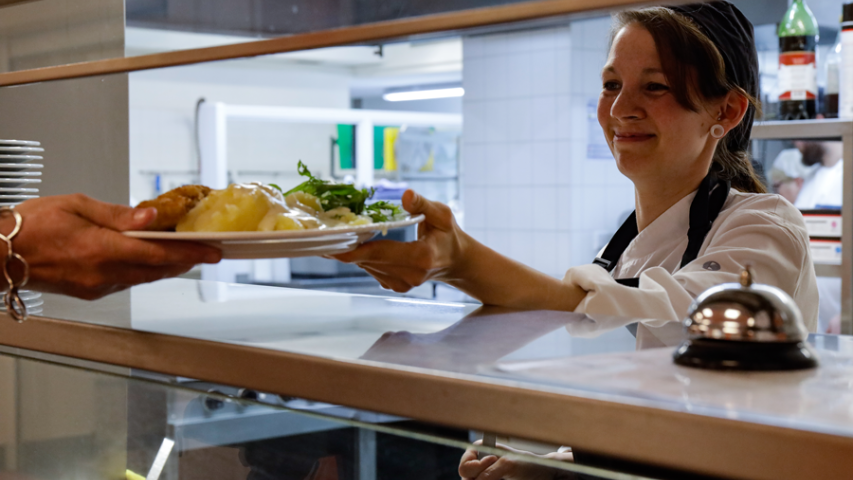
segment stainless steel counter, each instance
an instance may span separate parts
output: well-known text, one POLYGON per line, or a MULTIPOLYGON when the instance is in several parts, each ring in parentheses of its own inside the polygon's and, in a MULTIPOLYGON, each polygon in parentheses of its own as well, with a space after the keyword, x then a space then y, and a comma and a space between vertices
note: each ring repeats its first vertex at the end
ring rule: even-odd
MULTIPOLYGON (((561 444, 621 459, 723 477, 776 479, 838 476, 853 454, 853 410, 843 407, 853 388, 847 356, 853 347, 849 337, 816 337, 816 345, 832 368, 808 372, 756 374, 711 373, 671 366, 667 360, 670 350, 632 353, 635 341, 625 327, 632 319, 593 319, 577 314, 543 311, 515 311, 469 305, 183 280, 170 280, 147 285, 92 303, 46 294, 43 316, 21 324, 0 320, 0 343, 14 347, 321 402, 466 429, 484 430, 554 444, 561 444), (694 394, 720 388, 717 395, 694 394), (772 399, 784 399, 784 409, 772 399), (643 359, 656 354, 654 363, 643 359)), ((173 382, 175 378, 154 376, 155 381, 173 382)))

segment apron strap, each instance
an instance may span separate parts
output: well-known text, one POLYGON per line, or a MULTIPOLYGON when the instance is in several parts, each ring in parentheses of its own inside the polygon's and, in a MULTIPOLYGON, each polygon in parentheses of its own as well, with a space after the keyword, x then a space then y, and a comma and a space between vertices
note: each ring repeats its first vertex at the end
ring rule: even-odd
MULTIPOLYGON (((726 202, 731 186, 730 181, 720 181, 712 174, 708 174, 701 182, 696 195, 691 203, 688 234, 688 245, 682 257, 681 266, 682 268, 697 258, 699 250, 712 226, 726 202)), ((603 267, 609 272, 613 270, 622 254, 638 234, 635 210, 620 227, 605 249, 601 257, 596 257, 593 263, 603 267)), ((639 288, 639 278, 623 278, 615 280, 619 284, 635 288, 639 288)), ((638 325, 634 323, 626 326, 630 333, 636 338, 638 325)))
POLYGON ((688 233, 688 245, 682 257, 681 266, 682 268, 697 258, 700 249, 707 235, 725 203, 731 187, 729 181, 720 181, 708 175, 703 180, 690 208, 690 221, 688 233))
POLYGON ((619 228, 606 247, 601 257, 596 257, 593 263, 602 267, 611 272, 615 267, 622 253, 626 250, 628 246, 638 234, 638 230, 636 218, 636 211, 634 211, 619 228))
POLYGON ((622 285, 634 288, 639 288, 639 277, 633 277, 635 278, 630 278, 616 279, 616 282, 622 285))
MULTIPOLYGON (((688 234, 688 245, 682 257, 681 267, 685 266, 697 258, 700 249, 714 221, 718 216, 726 201, 731 187, 730 182, 718 180, 713 174, 708 174, 701 182, 698 191, 691 204, 688 234)), ((609 272, 613 270, 622 254, 638 234, 635 210, 619 228, 600 257, 596 257, 593 263, 604 268, 609 272)), ((634 287, 638 286, 639 279, 616 279, 621 284, 634 287)))

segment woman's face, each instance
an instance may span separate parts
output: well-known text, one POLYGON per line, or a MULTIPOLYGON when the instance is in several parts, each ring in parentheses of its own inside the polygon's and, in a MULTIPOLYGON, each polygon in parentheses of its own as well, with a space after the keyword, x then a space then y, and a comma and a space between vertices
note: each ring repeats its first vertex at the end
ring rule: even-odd
POLYGON ((602 89, 598 104, 598 119, 620 171, 638 185, 672 185, 667 183, 675 181, 681 184, 687 179, 702 178, 707 171, 716 145, 709 132, 715 120, 706 107, 694 112, 681 106, 670 91, 653 38, 647 30, 636 24, 630 24, 619 31, 614 39, 607 63, 602 72, 602 89))

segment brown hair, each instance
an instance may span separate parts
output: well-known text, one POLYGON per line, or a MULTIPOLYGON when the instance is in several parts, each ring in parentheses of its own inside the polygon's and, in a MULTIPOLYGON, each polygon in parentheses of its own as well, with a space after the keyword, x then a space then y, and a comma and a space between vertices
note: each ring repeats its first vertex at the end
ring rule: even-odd
MULTIPOLYGON (((732 83, 726 76, 724 60, 716 46, 695 24, 691 19, 664 7, 651 7, 646 9, 624 11, 615 14, 611 42, 616 33, 627 25, 635 23, 643 27, 652 35, 660 57, 663 71, 670 85, 670 90, 679 104, 689 110, 697 112, 704 101, 718 99, 734 90, 747 99, 760 117, 760 107, 756 99, 742 88, 732 83)), ((762 180, 753 169, 749 154, 728 137, 717 143, 711 169, 719 178, 730 181, 733 187, 743 192, 766 193, 767 189, 762 180)), ((731 131, 750 129, 751 125, 742 122, 731 131)))

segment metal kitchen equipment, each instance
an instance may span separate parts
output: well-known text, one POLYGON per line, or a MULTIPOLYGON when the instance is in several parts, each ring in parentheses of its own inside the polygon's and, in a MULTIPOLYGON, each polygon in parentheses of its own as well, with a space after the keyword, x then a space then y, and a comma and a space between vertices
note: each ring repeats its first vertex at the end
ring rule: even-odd
POLYGON ((780 289, 767 285, 753 283, 753 273, 748 265, 741 274, 740 283, 727 283, 710 288, 698 296, 691 307, 684 322, 687 339, 679 346, 674 355, 675 363, 685 366, 723 370, 790 370, 812 368, 818 365, 816 355, 806 342, 808 335, 799 309, 790 296, 780 289))

